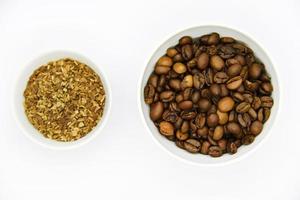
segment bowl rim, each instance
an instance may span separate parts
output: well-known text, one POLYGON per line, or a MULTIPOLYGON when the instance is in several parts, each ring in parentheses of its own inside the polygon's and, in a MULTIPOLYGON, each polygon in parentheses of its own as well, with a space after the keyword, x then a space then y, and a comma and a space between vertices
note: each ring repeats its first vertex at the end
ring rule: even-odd
MULTIPOLYGON (((46 51, 35 56, 29 59, 24 63, 23 67, 16 76, 12 86, 14 90, 12 96, 13 98, 11 104, 13 117, 15 120, 21 132, 30 140, 34 143, 39 145, 45 148, 53 150, 69 150, 77 148, 82 146, 88 143, 97 137, 101 131, 102 131, 106 124, 110 115, 111 110, 112 94, 111 87, 103 68, 98 67, 96 63, 84 54, 76 52, 72 50, 58 49, 46 51), (48 60, 44 63, 64 58, 71 58, 78 61, 88 65, 100 78, 104 88, 106 96, 103 116, 97 124, 87 135, 92 134, 87 137, 85 136, 74 141, 68 142, 62 142, 54 140, 44 137, 40 140, 38 139, 30 133, 31 131, 26 128, 23 124, 20 116, 19 115, 17 106, 18 102, 17 98, 20 95, 23 97, 23 94, 19 94, 17 93, 22 90, 16 88, 20 85, 23 78, 29 80, 29 77, 33 72, 41 66, 32 66, 33 63, 38 62, 43 59, 48 60), (29 73, 28 77, 24 77, 29 73), (28 71, 29 70, 32 72, 28 73, 28 71), (50 58, 52 57, 58 57, 56 58, 50 58)), ((34 129, 38 132, 38 131, 28 120, 25 112, 23 112, 28 124, 34 129)), ((26 88, 26 85, 23 87, 26 88)))
POLYGON ((264 53, 268 59, 271 64, 273 70, 276 77, 275 78, 277 82, 277 91, 278 95, 276 103, 277 105, 276 110, 273 114, 273 122, 268 131, 269 133, 272 129, 273 124, 276 124, 279 115, 281 111, 280 98, 281 93, 280 78, 278 71, 275 66, 274 61, 270 55, 269 51, 259 42, 255 39, 252 35, 245 31, 240 31, 240 28, 235 27, 231 25, 224 25, 213 23, 209 24, 200 24, 183 28, 166 35, 158 45, 154 47, 151 54, 146 58, 143 69, 141 71, 140 77, 138 81, 137 94, 138 107, 142 120, 143 124, 146 128, 148 133, 152 139, 161 149, 174 158, 187 164, 204 167, 205 166, 214 167, 218 167, 233 164, 247 157, 254 152, 265 143, 270 136, 270 133, 266 134, 263 139, 252 148, 243 154, 237 157, 223 161, 214 163, 202 163, 190 160, 182 157, 178 155, 170 150, 164 145, 158 141, 148 124, 145 118, 143 110, 143 89, 143 84, 144 76, 147 70, 147 68, 152 58, 160 48, 162 48, 164 44, 172 38, 184 32, 195 29, 203 27, 212 28, 212 33, 214 28, 218 28, 225 29, 235 32, 244 36, 248 38, 260 48, 264 53))

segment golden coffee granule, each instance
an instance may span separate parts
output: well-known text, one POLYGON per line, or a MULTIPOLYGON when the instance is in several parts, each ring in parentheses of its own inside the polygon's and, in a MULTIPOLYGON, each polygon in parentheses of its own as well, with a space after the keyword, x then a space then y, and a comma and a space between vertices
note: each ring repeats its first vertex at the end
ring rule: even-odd
POLYGON ((105 104, 105 93, 103 85, 99 76, 88 66, 76 60, 67 58, 49 62, 48 64, 40 66, 31 76, 27 84, 24 94, 25 100, 24 104, 25 112, 29 120, 34 127, 47 138, 63 142, 74 141, 88 134, 97 124, 102 117, 105 104))

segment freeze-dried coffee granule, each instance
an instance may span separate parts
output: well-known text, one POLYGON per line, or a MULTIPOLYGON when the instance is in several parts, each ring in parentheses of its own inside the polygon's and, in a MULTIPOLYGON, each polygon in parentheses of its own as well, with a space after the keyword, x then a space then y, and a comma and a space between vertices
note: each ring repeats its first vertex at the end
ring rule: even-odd
POLYGON ((29 120, 34 127, 47 138, 63 142, 74 141, 88 134, 97 124, 102 117, 105 104, 105 93, 103 85, 100 78, 89 66, 71 58, 64 58, 41 66, 31 75, 24 93, 25 100, 24 104, 25 112, 29 120))

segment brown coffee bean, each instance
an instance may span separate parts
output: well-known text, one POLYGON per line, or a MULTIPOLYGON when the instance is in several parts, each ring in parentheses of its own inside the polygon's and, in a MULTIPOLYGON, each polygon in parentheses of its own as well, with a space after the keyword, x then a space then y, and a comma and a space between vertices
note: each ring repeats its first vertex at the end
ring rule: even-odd
POLYGON ((219 85, 220 84, 212 84, 209 89, 211 94, 214 96, 219 96, 221 93, 221 89, 219 85))
POLYGON ((182 94, 177 94, 175 98, 175 101, 178 103, 184 100, 184 98, 182 94))
POLYGON ((193 43, 193 39, 189 36, 183 36, 183 37, 179 39, 179 44, 182 46, 189 44, 192 44, 193 43))
POLYGON ((176 54, 173 58, 173 62, 183 62, 184 60, 181 54, 180 53, 176 54))
POLYGON ((208 54, 204 52, 205 53, 200 54, 199 59, 198 57, 197 65, 200 70, 202 70, 206 69, 209 63, 209 56, 208 54))
POLYGON ((182 132, 179 130, 177 130, 176 133, 176 138, 179 140, 184 141, 182 140, 187 140, 189 138, 189 134, 186 132, 182 132))
POLYGON ((196 89, 200 89, 204 86, 205 82, 205 76, 201 73, 197 73, 193 75, 193 80, 194 86, 196 89))
POLYGON ((144 89, 144 99, 146 104, 150 104, 154 102, 153 101, 155 94, 155 89, 151 84, 147 84, 145 88, 144 89))
POLYGON ((226 86, 225 84, 220 84, 221 93, 220 94, 221 97, 224 97, 229 95, 229 91, 226 86))
POLYGON ((263 122, 265 122, 269 119, 271 112, 269 108, 264 108, 264 118, 263 122))
POLYGON ((220 39, 221 43, 229 44, 227 43, 234 43, 235 41, 235 39, 231 37, 223 37, 220 39))
POLYGON ((220 147, 216 146, 212 146, 208 148, 210 149, 209 150, 208 154, 212 157, 218 157, 222 156, 222 151, 220 147))
POLYGON ((264 111, 263 113, 264 109, 262 108, 260 108, 257 113, 257 120, 261 122, 264 122, 264 111))
POLYGON ((188 151, 192 153, 196 153, 200 151, 201 147, 201 143, 197 140, 193 139, 189 139, 185 141, 184 144, 184 148, 188 151))
POLYGON ((163 122, 160 122, 159 127, 160 129, 160 133, 165 136, 170 136, 174 135, 174 129, 173 125, 169 122, 165 121, 161 121, 163 122))
POLYGON ((260 134, 263 128, 263 126, 262 122, 261 122, 257 120, 258 121, 255 121, 251 124, 250 129, 251 134, 255 135, 256 136, 260 134))
POLYGON ((242 139, 241 142, 243 143, 241 144, 247 145, 251 144, 251 142, 252 144, 255 139, 255 136, 253 135, 247 134, 249 135, 245 135, 242 139))
POLYGON ((219 126, 221 125, 217 126, 216 126, 215 130, 214 128, 213 139, 217 141, 218 140, 219 140, 223 137, 224 131, 223 126, 219 126))
POLYGON ((222 112, 227 112, 231 111, 234 107, 234 103, 235 104, 233 99, 230 97, 223 97, 223 98, 219 100, 218 105, 218 109, 222 112))
POLYGON ((273 98, 269 96, 263 96, 259 99, 261 100, 261 105, 262 107, 271 108, 273 105, 273 98))
POLYGON ((201 149, 201 153, 206 155, 206 153, 207 155, 209 150, 210 144, 210 143, 206 141, 205 140, 202 144, 201 149))
POLYGON ((210 109, 211 105, 211 103, 208 99, 204 98, 201 98, 198 103, 199 108, 200 112, 206 112, 210 109))
POLYGON ((151 84, 155 89, 158 85, 158 81, 159 77, 155 74, 153 74, 149 77, 148 84, 151 84))
POLYGON ((261 101, 259 97, 255 96, 253 99, 252 104, 251 103, 252 108, 256 110, 260 108, 261 104, 261 101))
POLYGON ((240 102, 244 101, 245 98, 244 97, 241 93, 238 92, 234 92, 232 95, 233 99, 238 102, 240 102))
POLYGON ((173 69, 176 73, 181 74, 186 72, 187 71, 186 66, 182 63, 178 62, 173 65, 173 69))
POLYGON ((196 116, 197 115, 196 112, 192 111, 182 111, 181 114, 182 119, 189 120, 194 119, 196 116))
POLYGON ((158 74, 167 74, 171 69, 171 68, 167 66, 157 65, 155 67, 155 73, 158 74))
POLYGON ((229 58, 231 59, 227 59, 225 62, 226 66, 230 67, 231 66, 236 64, 240 64, 238 60, 234 58, 229 58))
POLYGON ((241 55, 237 55, 234 57, 237 61, 238 59, 238 61, 240 64, 240 65, 244 66, 246 63, 245 57, 241 55))
POLYGON ((227 152, 230 154, 235 154, 237 151, 237 147, 235 143, 233 142, 228 142, 227 145, 227 152))
POLYGON ((219 119, 219 124, 223 125, 227 123, 228 121, 228 113, 224 113, 218 110, 217 110, 216 114, 218 115, 219 119))
POLYGON ((197 104, 200 99, 201 95, 200 97, 200 92, 198 91, 194 91, 196 92, 193 92, 191 99, 194 104, 197 104))
POLYGON ((219 84, 227 82, 229 78, 227 74, 224 72, 217 72, 214 76, 214 82, 219 84))
POLYGON ((169 121, 167 122, 175 123, 177 121, 178 117, 177 113, 173 111, 167 110, 163 112, 162 117, 164 121, 169 121))
POLYGON ((220 38, 219 34, 217 33, 211 33, 208 38, 207 43, 209 45, 215 45, 219 42, 220 38))
POLYGON ((260 91, 262 94, 269 95, 272 93, 273 89, 273 88, 272 84, 268 82, 263 82, 265 83, 262 83, 260 87, 260 91))
POLYGON ((188 110, 192 108, 193 106, 193 102, 191 101, 185 100, 187 101, 183 101, 178 104, 179 108, 183 110, 188 110))
POLYGON ((217 126, 219 122, 219 118, 217 114, 210 114, 209 116, 208 114, 207 120, 207 124, 209 127, 213 127, 217 126))
POLYGON ((230 122, 235 121, 236 117, 236 114, 234 110, 230 111, 230 112, 228 116, 228 121, 230 122))
POLYGON ((213 104, 207 112, 207 115, 214 114, 217 112, 217 106, 213 104))
POLYGON ((187 88, 185 89, 184 89, 182 93, 183 97, 183 100, 190 100, 191 98, 192 92, 192 88, 187 88))
POLYGON ((182 133, 183 132, 188 132, 189 130, 189 122, 187 121, 183 121, 180 129, 182 133))
POLYGON ((193 86, 193 76, 191 75, 186 75, 183 79, 181 83, 181 88, 183 89, 188 88, 192 88, 193 86))
POLYGON ((193 55, 193 49, 191 45, 188 44, 181 47, 183 48, 181 50, 182 56, 185 61, 188 61, 192 59, 193 55))
POLYGON ((169 82, 169 86, 173 89, 177 91, 179 91, 181 88, 181 81, 178 79, 171 79, 169 82))
POLYGON ((151 120, 156 121, 161 118, 162 115, 164 110, 163 103, 159 101, 158 102, 151 104, 150 109, 150 116, 151 120))
POLYGON ((233 136, 237 138, 241 138, 242 134, 241 135, 242 131, 241 128, 238 123, 234 122, 229 122, 226 127, 228 132, 232 134, 233 136))
POLYGON ((224 59, 228 59, 233 57, 236 53, 234 47, 233 49, 231 45, 225 45, 221 46, 218 50, 218 53, 220 56, 221 57, 224 59))
POLYGON ((205 115, 201 114, 198 114, 195 120, 195 124, 197 128, 203 128, 206 122, 206 118, 205 115))
POLYGON ((243 102, 239 104, 236 106, 236 112, 241 113, 243 113, 248 112, 251 107, 251 105, 250 104, 246 102, 243 102))
POLYGON ((241 86, 242 82, 243 81, 241 76, 238 76, 234 77, 228 80, 226 84, 227 88, 230 90, 235 90, 239 88, 241 86))
POLYGON ((222 139, 217 142, 218 144, 218 145, 223 152, 226 150, 227 144, 227 140, 226 139, 222 139))
POLYGON ((261 74, 262 70, 262 68, 261 64, 257 63, 253 63, 249 68, 249 74, 250 78, 254 79, 258 79, 261 74))
POLYGON ((230 77, 234 77, 240 75, 240 74, 242 67, 240 64, 234 64, 230 66, 227 71, 227 75, 230 77))
POLYGON ((218 71, 222 70, 225 65, 225 64, 223 60, 220 56, 215 55, 211 57, 210 60, 210 64, 212 68, 218 71))
POLYGON ((173 100, 174 100, 175 96, 175 93, 174 92, 169 90, 170 91, 165 91, 160 94, 160 98, 162 102, 169 102, 173 100))
POLYGON ((178 52, 175 48, 170 48, 168 49, 167 50, 167 56, 170 56, 168 57, 172 58, 179 53, 178 52))
POLYGON ((163 56, 158 60, 157 65, 171 67, 173 64, 173 62, 171 58, 167 56, 163 56))

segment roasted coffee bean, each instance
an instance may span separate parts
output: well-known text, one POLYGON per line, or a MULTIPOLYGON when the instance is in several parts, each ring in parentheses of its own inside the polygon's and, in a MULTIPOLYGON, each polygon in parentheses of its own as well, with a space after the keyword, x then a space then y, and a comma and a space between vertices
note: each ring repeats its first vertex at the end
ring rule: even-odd
POLYGON ((188 110, 192 108, 193 106, 193 102, 191 101, 185 100, 187 101, 183 101, 178 104, 179 108, 183 110, 188 110))
POLYGON ((167 110, 165 111, 164 111, 162 116, 163 120, 173 123, 175 123, 177 121, 178 117, 177 113, 173 111, 167 110))
POLYGON ((160 131, 160 133, 165 136, 170 136, 174 135, 174 128, 172 124, 172 123, 166 121, 162 121, 162 123, 161 121, 159 125, 160 131))
POLYGON ((235 49, 228 45, 223 45, 225 46, 221 46, 219 49, 218 55, 219 54, 221 58, 226 59, 232 58, 235 54, 235 49))
POLYGON ((269 118, 274 101, 272 95, 274 89, 271 82, 271 78, 268 74, 264 65, 255 57, 255 53, 247 45, 228 36, 220 37, 219 33, 210 33, 194 39, 189 36, 183 36, 176 45, 167 49, 165 54, 158 59, 144 89, 144 100, 150 107, 150 117, 161 134, 171 141, 175 142, 177 146, 193 153, 207 154, 215 158, 225 153, 234 154, 241 145, 247 145, 252 143, 257 135, 261 134, 264 124, 269 118))
POLYGON ((231 111, 234 107, 234 103, 235 104, 233 99, 230 97, 223 97, 223 98, 219 100, 218 105, 218 109, 222 112, 227 112, 231 111))
POLYGON ((273 89, 273 88, 272 84, 268 82, 265 82, 261 84, 260 87, 260 92, 265 95, 270 95, 272 93, 273 89))
POLYGON ((196 89, 200 89, 203 88, 203 87, 205 83, 205 76, 201 73, 197 73, 193 75, 193 80, 194 86, 196 89))
POLYGON ((211 105, 211 103, 208 99, 204 98, 201 98, 198 103, 199 108, 200 112, 206 112, 210 109, 211 105))
POLYGON ((235 41, 235 39, 231 37, 222 37, 220 40, 221 42, 226 44, 230 43, 234 43, 235 41))
POLYGON ((214 129, 213 138, 215 141, 219 140, 223 137, 224 131, 223 126, 219 126, 221 125, 218 126, 214 129))
POLYGON ((188 44, 192 44, 193 40, 190 36, 182 36, 184 37, 180 38, 179 43, 181 46, 187 45, 188 44))
POLYGON ((192 111, 183 111, 181 114, 182 119, 189 120, 194 119, 196 116, 197 115, 196 112, 192 111))
POLYGON ((149 104, 153 103, 153 101, 155 93, 155 89, 151 84, 147 84, 145 88, 144 89, 144 95, 145 103, 149 104))
POLYGON ((237 151, 237 147, 235 143, 233 142, 228 142, 227 145, 227 152, 230 154, 235 154, 237 151))
POLYGON ((181 74, 186 72, 187 70, 186 66, 182 63, 178 62, 173 65, 173 69, 176 73, 181 74))
POLYGON ((241 138, 242 134, 242 132, 241 128, 238 123, 234 122, 229 122, 226 127, 228 132, 232 134, 235 138, 241 138))
POLYGON ((219 124, 223 125, 227 123, 228 121, 228 113, 224 112, 226 113, 220 112, 222 111, 217 110, 216 114, 218 115, 219 119, 219 124))
POLYGON ((239 88, 241 86, 242 82, 243 81, 241 76, 238 76, 234 77, 230 79, 226 82, 226 85, 229 90, 235 90, 239 88))
POLYGON ((268 96, 263 96, 260 98, 261 102, 261 106, 264 107, 271 108, 273 105, 273 101, 272 97, 268 96))
POLYGON ((195 120, 195 124, 197 128, 203 128, 206 122, 206 118, 204 114, 198 114, 195 120))
POLYGON ((188 44, 181 47, 183 48, 181 50, 182 56, 185 61, 188 61, 192 59, 193 55, 193 49, 191 45, 188 44))
POLYGON ((243 102, 239 104, 236 106, 236 112, 241 113, 243 113, 248 112, 251 107, 251 105, 250 104, 246 102, 243 102))
POLYGON ((190 126, 188 121, 183 121, 182 125, 181 126, 181 130, 180 128, 181 132, 188 132, 189 130, 189 126, 190 126))
POLYGON ((218 125, 219 121, 219 118, 217 114, 210 114, 209 116, 208 114, 207 121, 207 125, 210 127, 216 127, 214 126, 218 125))
POLYGON ((167 57, 168 55, 171 59, 172 58, 179 53, 178 52, 175 48, 169 48, 167 51, 167 57))
POLYGON ((201 95, 200 97, 200 92, 198 91, 194 91, 192 95, 191 99, 194 104, 197 104, 200 99, 201 95))
POLYGON ((256 136, 261 133, 262 129, 263 129, 263 125, 262 122, 261 122, 257 120, 258 121, 255 121, 251 124, 250 129, 251 134, 252 134, 256 136))
POLYGON ((207 53, 203 52, 198 58, 197 63, 198 68, 201 70, 202 70, 206 69, 209 63, 209 55, 207 53))
POLYGON ((159 101, 158 102, 151 104, 150 109, 150 116, 151 120, 156 121, 161 118, 162 115, 164 110, 163 103, 159 101))
POLYGON ((220 147, 216 146, 212 146, 208 148, 210 149, 209 150, 208 154, 212 157, 218 157, 222 156, 222 151, 220 147))
POLYGON ((160 98, 162 102, 168 102, 173 101, 175 97, 175 93, 172 91, 165 91, 160 94, 160 98))
POLYGON ((181 83, 181 88, 183 89, 188 88, 192 88, 193 86, 193 76, 191 75, 186 75, 183 79, 181 83))
POLYGON ((181 88, 181 81, 178 79, 171 79, 169 82, 170 89, 171 88, 175 90, 175 91, 179 91, 181 88))
POLYGON ((182 132, 179 130, 177 130, 176 133, 176 138, 179 140, 187 140, 189 138, 189 134, 186 132, 182 132))
POLYGON ((243 143, 241 144, 247 145, 251 144, 251 142, 252 144, 255 138, 255 136, 253 135, 247 134, 249 135, 245 135, 242 139, 241 142, 243 143))
POLYGON ((234 64, 230 66, 227 71, 227 75, 230 77, 234 77, 240 75, 240 74, 242 67, 240 64, 234 64))
POLYGON ((184 144, 184 148, 188 151, 192 153, 196 153, 200 151, 201 147, 201 143, 197 140, 193 139, 189 139, 185 141, 184 144))
POLYGON ((219 85, 220 84, 212 84, 210 87, 210 93, 214 96, 219 96, 221 93, 221 89, 219 85))
POLYGON ((211 57, 210 60, 210 66, 214 69, 218 71, 222 70, 225 65, 224 60, 219 56, 215 55, 211 57))
POLYGON ((202 144, 201 149, 201 153, 206 155, 206 153, 207 155, 209 150, 210 144, 210 143, 206 141, 205 140, 202 144))
POLYGON ((249 68, 249 74, 250 78, 254 79, 258 79, 261 74, 262 70, 262 68, 261 64, 257 63, 253 63, 249 68))

